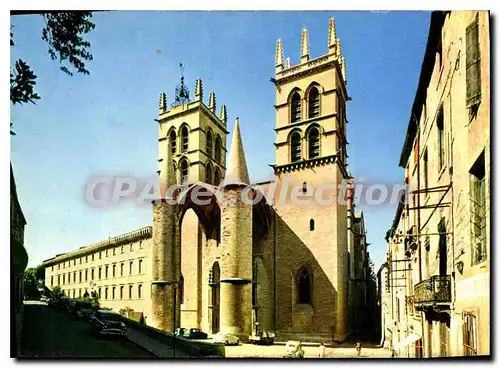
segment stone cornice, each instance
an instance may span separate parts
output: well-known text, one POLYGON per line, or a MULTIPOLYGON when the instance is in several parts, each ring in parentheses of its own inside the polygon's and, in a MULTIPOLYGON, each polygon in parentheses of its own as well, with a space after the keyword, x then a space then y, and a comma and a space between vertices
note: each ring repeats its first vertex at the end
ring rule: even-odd
POLYGON ((300 169, 307 168, 329 164, 334 163, 338 160, 336 155, 330 155, 332 156, 320 157, 312 159, 299 161, 288 164, 278 166, 274 165, 270 165, 274 168, 275 175, 282 173, 295 171, 300 169))
POLYGON ((81 248, 75 251, 58 255, 55 257, 44 261, 43 264, 46 267, 61 263, 62 262, 70 260, 101 251, 117 246, 145 239, 152 238, 152 226, 148 226, 143 228, 127 233, 96 243, 81 248))
POLYGON ((194 101, 194 102, 187 104, 187 108, 184 110, 170 114, 172 110, 170 110, 164 113, 160 114, 159 119, 158 118, 160 124, 165 123, 170 120, 191 114, 197 111, 203 111, 208 118, 220 129, 226 134, 228 134, 226 127, 223 123, 209 108, 205 106, 203 102, 199 101, 194 101))
POLYGON ((293 128, 312 123, 321 121, 329 118, 334 117, 338 114, 334 113, 333 113, 331 114, 324 115, 317 117, 315 117, 310 119, 306 119, 296 123, 284 125, 273 129, 276 132, 287 129, 293 128))

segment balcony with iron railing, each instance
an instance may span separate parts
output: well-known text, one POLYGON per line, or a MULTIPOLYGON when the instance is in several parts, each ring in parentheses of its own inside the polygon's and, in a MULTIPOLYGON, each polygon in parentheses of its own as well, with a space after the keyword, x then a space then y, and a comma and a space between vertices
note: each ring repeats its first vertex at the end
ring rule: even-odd
POLYGON ((451 303, 451 275, 435 275, 415 285, 413 299, 414 306, 419 309, 425 306, 445 306, 451 303))

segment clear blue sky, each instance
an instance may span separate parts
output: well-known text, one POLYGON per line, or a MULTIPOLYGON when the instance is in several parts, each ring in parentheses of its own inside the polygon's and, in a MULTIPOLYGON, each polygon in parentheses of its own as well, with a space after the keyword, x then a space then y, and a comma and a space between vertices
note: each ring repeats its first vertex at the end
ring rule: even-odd
MULTIPOLYGON (((211 90, 216 91, 217 105, 227 104, 229 125, 232 130, 235 116, 239 116, 249 171, 253 181, 268 179, 273 175, 268 165, 274 163, 275 89, 268 79, 274 76, 275 41, 279 38, 283 40, 285 57, 291 56, 292 64, 299 62, 301 29, 305 26, 309 32, 311 58, 327 53, 328 19, 334 17, 346 62, 348 90, 353 99, 348 104, 349 169, 355 177, 364 177, 366 182, 402 183, 403 170, 398 163, 423 58, 430 18, 430 12, 126 12, 101 12, 94 15, 95 29, 88 37, 94 60, 88 63, 91 76, 76 75, 71 78, 60 71, 58 62, 50 60, 46 45, 40 38, 44 20, 39 16, 11 17, 16 46, 11 48, 13 58, 27 60, 38 76, 36 89, 42 98, 37 105, 15 106, 11 111, 16 136, 11 139, 11 157, 22 207, 28 222, 25 243, 30 259, 29 265, 34 266, 55 255, 151 224, 152 208, 129 205, 105 209, 92 208, 84 200, 84 185, 93 176, 126 174, 141 178, 154 176, 157 168, 157 117, 159 92, 166 91, 170 104, 179 78, 179 61, 184 62, 186 82, 193 93, 195 78, 200 77, 204 80, 205 100, 211 90)), ((370 245, 369 250, 377 268, 383 261, 386 248, 384 236, 391 224, 395 208, 386 205, 377 207, 359 206, 364 212, 370 245)))

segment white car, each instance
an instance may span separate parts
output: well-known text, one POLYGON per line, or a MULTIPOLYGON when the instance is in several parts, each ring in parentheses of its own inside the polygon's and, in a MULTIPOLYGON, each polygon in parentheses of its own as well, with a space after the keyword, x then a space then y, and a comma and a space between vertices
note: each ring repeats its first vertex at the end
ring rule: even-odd
POLYGON ((220 332, 213 336, 213 341, 218 343, 222 343, 226 345, 239 345, 240 341, 238 337, 231 333, 226 333, 220 332))

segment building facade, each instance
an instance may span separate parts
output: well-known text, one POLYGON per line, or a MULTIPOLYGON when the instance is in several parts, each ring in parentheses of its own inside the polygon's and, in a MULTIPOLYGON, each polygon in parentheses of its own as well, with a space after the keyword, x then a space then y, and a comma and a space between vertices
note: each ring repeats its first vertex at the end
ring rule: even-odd
MULTIPOLYGON (((417 317, 413 324, 422 326, 404 344, 422 344, 424 357, 434 357, 490 354, 490 130, 490 39, 489 12, 454 11, 449 12, 433 12, 427 46, 419 82, 400 162, 405 171, 405 182, 409 187, 405 205, 400 204, 392 227, 388 232, 388 270, 395 269, 395 257, 402 258, 401 247, 408 267, 403 288, 407 295, 405 318, 417 317)), ((397 298, 398 288, 391 286, 392 299, 397 298)), ((407 349, 400 344, 398 348, 407 349)))
POLYGON ((28 263, 28 255, 24 245, 24 235, 25 227, 27 223, 23 213, 19 202, 13 170, 11 164, 10 169, 10 226, 11 230, 10 237, 11 241, 10 245, 11 261, 10 265, 11 273, 10 277, 11 295, 11 334, 14 338, 11 342, 11 356, 15 357, 19 355, 23 321, 23 304, 24 294, 23 290, 24 276, 24 272, 28 263))
POLYGON ((366 277, 367 258, 364 219, 355 217, 353 227, 357 233, 348 235, 348 208, 354 214, 352 201, 343 201, 335 188, 322 194, 334 203, 327 206, 312 202, 307 205, 296 203, 312 199, 319 188, 351 179, 347 170, 347 128, 346 105, 348 99, 345 63, 332 17, 329 24, 327 53, 317 58, 310 58, 307 29, 302 32, 300 63, 292 66, 289 59, 284 60, 282 41, 278 40, 275 57, 276 116, 274 180, 262 183, 250 183, 238 119, 233 132, 229 161, 226 166, 227 111, 223 104, 217 114, 215 93, 211 92, 205 105, 202 80, 196 80, 194 99, 191 99, 183 78, 177 88, 173 103, 168 107, 166 94, 160 93, 158 126, 159 142, 158 171, 162 196, 153 202, 153 226, 101 242, 46 261, 46 282, 48 286, 60 285, 70 297, 83 295, 85 290, 97 291, 102 305, 118 310, 126 306, 143 313, 149 325, 169 331, 177 327, 198 327, 210 333, 231 332, 245 339, 256 329, 274 331, 280 340, 291 337, 343 342, 349 335, 349 310, 367 298, 365 285, 349 292, 350 286, 366 277), (192 199, 195 192, 205 194, 203 205, 192 199), (242 194, 261 198, 250 204, 242 200, 242 194))

